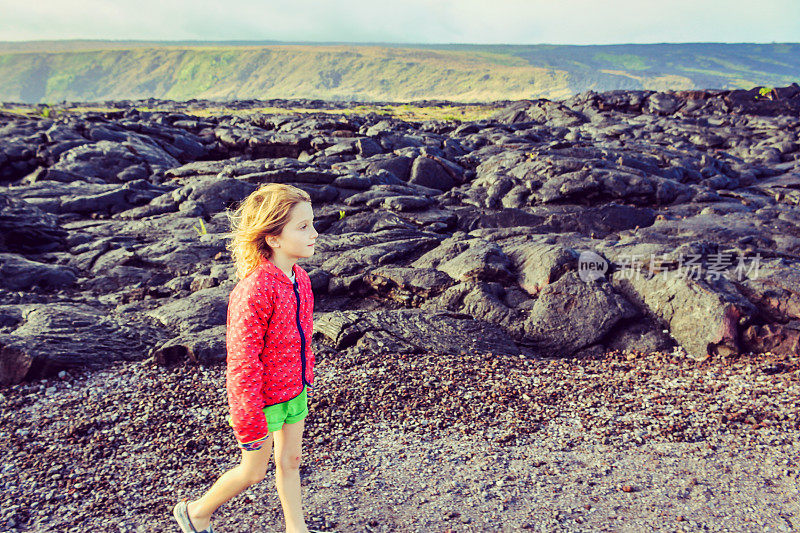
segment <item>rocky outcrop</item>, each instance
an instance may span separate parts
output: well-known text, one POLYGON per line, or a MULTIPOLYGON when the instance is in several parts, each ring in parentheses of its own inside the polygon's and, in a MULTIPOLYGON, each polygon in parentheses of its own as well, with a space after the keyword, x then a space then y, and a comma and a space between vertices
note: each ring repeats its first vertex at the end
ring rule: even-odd
POLYGON ((139 359, 148 351, 148 346, 158 338, 159 332, 151 326, 123 313, 108 314, 104 308, 81 303, 49 302, 37 304, 4 305, 0 319, 4 330, 12 329, 11 333, 0 333, 0 384, 4 385, 51 375, 67 368, 100 368, 113 361, 139 359))
POLYGON ((22 254, 43 253, 63 249, 68 233, 58 226, 56 217, 49 215, 30 203, 4 194, 0 194, 0 252, 8 252, 22 254))
POLYGON ((777 88, 778 100, 757 99, 752 91, 582 93, 562 102, 541 100, 506 103, 492 119, 470 122, 408 122, 376 115, 291 114, 195 117, 181 112, 139 112, 119 102, 120 111, 35 119, 0 116, 0 274, 0 341, 4 382, 10 383, 73 365, 92 365, 120 358, 153 358, 164 365, 180 359, 207 362, 223 360, 226 299, 235 281, 225 242, 229 228, 225 211, 264 182, 290 183, 307 191, 313 199, 319 237, 314 255, 300 262, 310 275, 315 293, 315 340, 333 351, 352 350, 373 354, 481 351, 530 357, 590 357, 609 350, 648 351, 682 349, 695 360, 766 352, 797 353, 800 340, 800 137, 800 119, 792 113, 797 87, 777 88))

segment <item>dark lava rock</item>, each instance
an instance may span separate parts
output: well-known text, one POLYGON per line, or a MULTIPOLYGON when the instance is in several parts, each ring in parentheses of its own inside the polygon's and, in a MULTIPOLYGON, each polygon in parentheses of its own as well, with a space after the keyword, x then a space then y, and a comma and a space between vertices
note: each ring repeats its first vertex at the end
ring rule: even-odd
MULTIPOLYGON (((795 83, 764 96, 757 91, 587 91, 560 102, 543 99, 498 103, 493 118, 458 124, 430 121, 417 123, 374 114, 300 114, 287 109, 299 103, 276 99, 270 105, 287 107, 286 113, 198 117, 182 112, 182 103, 161 102, 168 111, 138 112, 133 101, 107 103, 118 110, 35 118, 2 114, 0 122, 0 346, 5 383, 75 365, 93 366, 117 358, 151 357, 163 365, 183 360, 210 363, 224 360, 225 308, 235 279, 227 250, 228 210, 263 182, 291 183, 307 191, 313 199, 319 235, 315 255, 300 262, 313 280, 316 310, 315 350, 325 353, 459 353, 470 349, 530 357, 592 357, 610 350, 664 350, 680 345, 694 360, 766 352, 796 354, 800 337, 797 276, 800 266, 800 89, 795 83)), ((344 110, 351 104, 304 101, 311 108, 344 110)), ((263 102, 230 102, 232 108, 251 110, 263 102)))

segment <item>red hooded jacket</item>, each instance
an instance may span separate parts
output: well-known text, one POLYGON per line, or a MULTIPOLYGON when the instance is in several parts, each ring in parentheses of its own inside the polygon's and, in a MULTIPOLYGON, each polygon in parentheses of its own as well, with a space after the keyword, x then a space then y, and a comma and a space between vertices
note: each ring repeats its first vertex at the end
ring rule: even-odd
POLYGON ((238 282, 231 292, 227 312, 226 347, 227 351, 226 386, 230 412, 229 421, 239 442, 243 444, 264 439, 268 434, 268 427, 262 408, 292 399, 301 393, 304 385, 312 386, 314 357, 310 347, 313 328, 313 294, 309 275, 297 264, 293 265, 294 283, 274 263, 263 257, 259 266, 238 282))

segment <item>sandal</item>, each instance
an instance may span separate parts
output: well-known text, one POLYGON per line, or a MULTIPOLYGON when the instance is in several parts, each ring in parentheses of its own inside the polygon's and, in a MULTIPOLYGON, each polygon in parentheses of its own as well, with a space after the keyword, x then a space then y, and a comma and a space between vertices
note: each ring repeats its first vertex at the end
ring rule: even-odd
POLYGON ((188 515, 187 502, 187 497, 178 502, 173 509, 173 515, 180 527, 183 533, 214 533, 212 528, 209 524, 209 527, 199 532, 195 529, 188 515))

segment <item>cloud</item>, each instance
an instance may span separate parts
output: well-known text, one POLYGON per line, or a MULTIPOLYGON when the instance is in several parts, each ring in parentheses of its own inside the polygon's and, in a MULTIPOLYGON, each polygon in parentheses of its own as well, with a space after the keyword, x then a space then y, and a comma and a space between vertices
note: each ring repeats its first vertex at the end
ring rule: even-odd
POLYGON ((375 0, 229 0, 224 2, 203 0, 36 0, 32 2, 0 0, 0 40, 91 39, 196 40, 253 40, 419 43, 600 44, 645 42, 800 42, 800 3, 795 0, 738 0, 720 1, 672 0, 668 2, 649 0, 548 0, 406 0, 402 2, 375 0))

